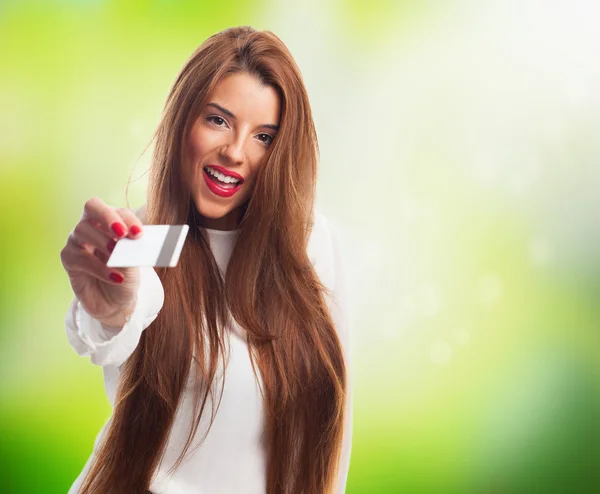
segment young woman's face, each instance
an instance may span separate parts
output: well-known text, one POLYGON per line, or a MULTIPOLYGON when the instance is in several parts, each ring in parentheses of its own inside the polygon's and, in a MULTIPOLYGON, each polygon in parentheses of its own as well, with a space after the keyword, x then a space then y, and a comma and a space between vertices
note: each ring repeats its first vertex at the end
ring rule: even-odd
POLYGON ((191 129, 187 141, 187 166, 191 167, 191 193, 196 207, 201 216, 201 225, 211 229, 228 230, 237 228, 241 213, 241 206, 250 198, 258 171, 277 132, 280 116, 280 97, 272 86, 262 86, 257 77, 244 73, 229 75, 218 83, 191 129))

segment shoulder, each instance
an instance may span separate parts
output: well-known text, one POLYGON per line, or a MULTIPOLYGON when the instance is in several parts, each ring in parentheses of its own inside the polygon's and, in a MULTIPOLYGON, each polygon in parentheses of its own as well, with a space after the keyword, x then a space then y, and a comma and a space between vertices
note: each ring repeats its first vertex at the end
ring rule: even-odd
POLYGON ((346 355, 350 352, 350 329, 349 310, 350 302, 345 272, 346 268, 345 256, 340 244, 337 225, 329 220, 321 213, 315 211, 313 228, 309 242, 308 253, 311 261, 319 278, 329 291, 326 298, 329 309, 346 355))
POLYGON ((326 285, 329 289, 333 289, 335 277, 335 268, 336 244, 330 223, 324 214, 315 208, 313 216, 313 224, 307 248, 307 254, 319 277, 322 283, 326 285))

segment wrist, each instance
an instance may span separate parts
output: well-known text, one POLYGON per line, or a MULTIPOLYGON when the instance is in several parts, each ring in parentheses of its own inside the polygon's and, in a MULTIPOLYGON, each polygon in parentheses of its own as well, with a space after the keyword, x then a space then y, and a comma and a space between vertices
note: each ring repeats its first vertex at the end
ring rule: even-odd
POLYGON ((110 331, 115 332, 121 330, 125 324, 129 321, 130 317, 134 311, 135 307, 135 303, 125 309, 120 311, 113 315, 105 318, 99 318, 98 320, 102 325, 106 329, 110 331))

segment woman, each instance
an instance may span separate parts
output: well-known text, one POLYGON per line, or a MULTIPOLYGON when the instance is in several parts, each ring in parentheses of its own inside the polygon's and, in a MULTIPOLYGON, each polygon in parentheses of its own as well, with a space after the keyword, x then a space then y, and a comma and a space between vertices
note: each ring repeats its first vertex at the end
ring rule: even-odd
POLYGON ((318 146, 309 103, 299 70, 283 43, 274 34, 243 27, 226 30, 207 39, 188 60, 171 89, 157 133, 146 206, 137 211, 110 207, 98 198, 89 199, 60 256, 76 296, 65 319, 68 339, 76 351, 102 367, 113 414, 98 435, 93 452, 70 492, 88 493, 316 493, 345 492, 351 445, 351 401, 348 374, 348 324, 337 243, 324 217, 314 210, 318 146), (191 225, 177 268, 108 268, 105 263, 118 238, 143 236, 143 224, 184 224, 191 225))

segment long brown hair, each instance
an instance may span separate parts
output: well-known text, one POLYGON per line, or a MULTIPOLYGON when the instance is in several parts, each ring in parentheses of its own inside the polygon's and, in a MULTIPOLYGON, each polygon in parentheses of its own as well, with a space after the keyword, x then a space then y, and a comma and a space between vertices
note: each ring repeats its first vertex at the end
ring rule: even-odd
MULTIPOLYGON (((267 457, 267 493, 318 494, 331 492, 336 480, 341 448, 346 392, 346 373, 341 344, 327 305, 328 288, 321 283, 306 253, 313 222, 318 154, 318 144, 307 94, 298 68, 283 42, 271 32, 238 26, 210 36, 188 59, 171 89, 156 133, 146 207, 146 224, 190 224, 190 232, 176 268, 155 268, 165 290, 164 304, 156 320, 143 332, 136 350, 121 367, 116 400, 112 416, 80 493, 145 493, 149 487, 155 469, 159 466, 188 376, 194 376, 194 422, 183 450, 172 470, 180 465, 191 446, 209 395, 214 402, 218 362, 226 363, 225 331, 230 316, 247 332, 248 350, 264 401, 267 457), (253 194, 244 206, 236 243, 223 280, 211 251, 205 230, 196 224, 197 211, 190 195, 183 148, 188 132, 216 84, 228 74, 246 72, 278 90, 281 100, 280 128, 258 173, 253 194)), ((216 412, 212 407, 211 426, 216 412)))

